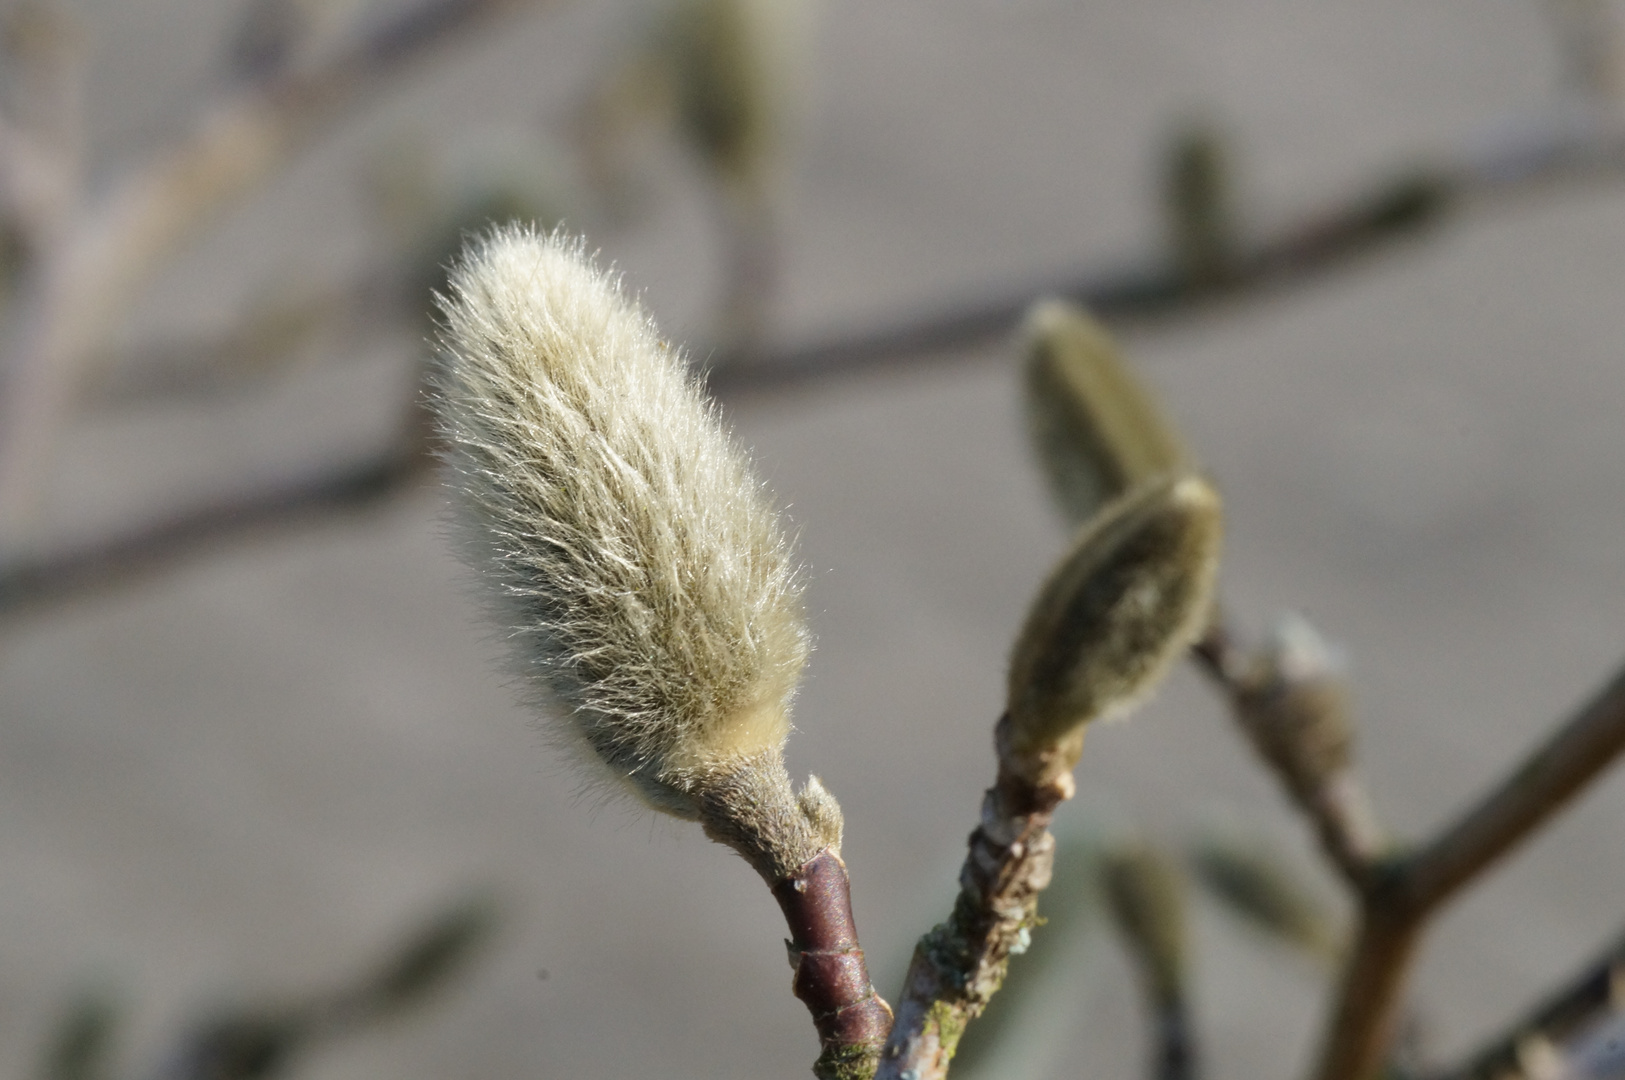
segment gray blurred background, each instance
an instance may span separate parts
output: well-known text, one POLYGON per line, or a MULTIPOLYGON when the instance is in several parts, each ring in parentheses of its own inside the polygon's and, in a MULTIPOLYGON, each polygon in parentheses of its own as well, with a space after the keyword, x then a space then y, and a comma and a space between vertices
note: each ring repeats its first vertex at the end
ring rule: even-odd
MULTIPOLYGON (((54 1015, 84 985, 112 985, 131 1009, 127 1049, 137 1063, 209 1003, 325 985, 364 964, 413 921, 468 886, 491 886, 511 910, 502 938, 443 1000, 410 1021, 311 1058, 309 1077, 789 1077, 806 1075, 817 1039, 788 987, 779 915, 754 873, 690 827, 581 794, 500 676, 500 651, 442 537, 443 497, 431 484, 369 512, 268 532, 135 582, 0 623, 0 1073, 25 1076, 54 1015)), ((1466 217, 1302 286, 1136 326, 1123 340, 1219 482, 1229 510, 1223 588, 1241 624, 1257 630, 1282 610, 1305 611, 1350 654, 1362 761, 1382 817, 1403 835, 1436 828, 1595 687, 1625 651, 1625 183, 1561 186, 1466 217)), ((784 274, 771 337, 796 343, 1160 245, 1155 169, 1167 133, 1191 116, 1210 119, 1232 140, 1246 226, 1263 230, 1389 167, 1468 145, 1558 102, 1565 76, 1547 11, 1532 0, 1207 1, 823 0, 817 6, 783 218, 784 274)), ((1013 348, 1006 342, 839 378, 730 394, 726 412, 799 531, 817 650, 796 712, 791 771, 816 771, 843 802, 857 916, 882 994, 894 995, 913 939, 944 913, 985 785, 1008 645, 1032 591, 1067 540, 1025 451, 1013 348)), ((389 84, 190 249, 143 299, 129 342, 217 325, 267 275, 359 267, 370 255, 362 173, 401 134, 448 145, 526 126, 559 131, 634 17, 630 5, 565 0, 494 24, 389 84)), ((86 412, 71 428, 50 478, 49 521, 64 535, 95 535, 255 477, 276 477, 377 444, 410 388, 414 334, 401 332, 340 363, 316 363, 241 395, 86 412)), ((1491 1032, 1618 929, 1625 882, 1625 782, 1613 777, 1447 914, 1424 952, 1414 990, 1432 1051, 1448 1058, 1491 1032)), ((1302 830, 1196 675, 1181 669, 1148 709, 1091 735, 1061 831, 1104 819, 1176 842, 1207 821, 1240 822, 1315 860, 1302 830)), ((213 88, 238 3, 77 3, 92 54, 89 113, 93 165, 108 167, 175 131, 213 88)), ((1290 1077, 1304 1068, 1323 1006, 1319 976, 1198 906, 1198 1018, 1214 1080, 1290 1077)), ((694 168, 658 149, 635 215, 573 213, 676 338, 702 335, 718 289, 716 242, 694 168)), ((1144 1030, 1128 966, 1112 948, 1080 948, 1034 1018, 1033 1053, 1008 1076, 1124 1078, 1142 1072, 1144 1030)))

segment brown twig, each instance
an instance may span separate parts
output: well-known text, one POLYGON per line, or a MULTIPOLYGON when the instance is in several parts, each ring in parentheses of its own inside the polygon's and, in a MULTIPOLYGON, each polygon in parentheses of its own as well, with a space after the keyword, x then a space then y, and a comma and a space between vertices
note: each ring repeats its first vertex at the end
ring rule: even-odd
POLYGON ((1314 1076, 1321 1080, 1370 1080, 1379 1074, 1397 1028, 1405 981, 1423 929, 1422 921, 1412 917, 1392 900, 1397 873, 1388 875, 1389 887, 1376 889, 1361 895, 1357 930, 1352 951, 1342 973, 1314 1076))
POLYGON ((1319 678, 1286 672, 1279 660, 1245 653, 1218 617, 1192 652, 1230 700, 1242 728, 1319 834, 1324 849, 1357 894, 1360 920, 1353 949, 1345 967, 1316 1076, 1321 1080, 1367 1080, 1381 1068, 1399 1013, 1404 982, 1427 920, 1453 894, 1549 819, 1625 750, 1625 669, 1604 691, 1454 825, 1425 846, 1403 857, 1385 858, 1386 844, 1350 765, 1346 733, 1334 687, 1319 678))
POLYGON ((1340 688, 1323 673, 1284 672, 1277 656, 1254 656, 1242 649, 1222 617, 1215 617, 1204 637, 1193 646, 1193 656, 1223 693, 1248 740, 1281 781, 1287 793, 1315 828, 1325 854, 1355 889, 1363 888, 1368 874, 1386 847, 1386 840, 1372 812, 1363 785, 1353 770, 1350 734, 1341 712, 1340 688))
POLYGON ((1008 766, 1009 721, 1006 716, 995 729, 1001 764, 995 785, 985 795, 980 826, 971 834, 968 854, 960 876, 961 889, 949 919, 923 937, 914 954, 897 1007, 897 1020, 883 1053, 876 1080, 934 1080, 945 1076, 965 1025, 980 1014, 1004 980, 1011 954, 1024 951, 1036 919, 1037 895, 1050 883, 1055 843, 1048 829, 1056 808, 1074 792, 1069 769, 1035 781, 1008 766))
POLYGON ((1405 980, 1422 930, 1431 916, 1462 887, 1527 838, 1605 770, 1625 748, 1625 671, 1623 667, 1599 694, 1456 823, 1423 847, 1379 866, 1368 877, 1360 898, 1360 929, 1339 990, 1315 1075, 1320 1080, 1369 1080, 1379 1072, 1390 1045, 1405 980))
POLYGON ((1621 993, 1625 988, 1625 936, 1620 936, 1578 976, 1458 1066, 1431 1075, 1429 1080, 1540 1080, 1533 1059, 1541 1051, 1551 1051, 1570 1042, 1621 1011, 1625 1004, 1621 993))
POLYGON ((793 971, 792 992, 809 1007, 823 1050, 813 1071, 822 1080, 866 1080, 873 1076, 881 1049, 892 1026, 892 1010, 877 994, 868 973, 851 908, 849 879, 845 865, 833 850, 826 850, 772 888, 792 933, 787 945, 793 971))
POLYGON ((1199 1063, 1194 1036, 1194 1026, 1188 1002, 1182 997, 1159 1005, 1154 1016, 1154 1055, 1150 1074, 1154 1080, 1195 1080, 1200 1074, 1199 1063))
POLYGON ((1157 260, 1142 265, 1028 281, 873 330, 784 349, 766 355, 726 358, 710 369, 710 382, 716 392, 788 385, 993 341, 1010 333, 1036 298, 1050 296, 1075 300, 1103 319, 1151 318, 1199 308, 1223 298, 1259 295, 1336 268, 1386 243, 1440 220, 1451 204, 1452 184, 1448 178, 1406 176, 1383 185, 1374 193, 1295 223, 1242 254, 1224 277, 1190 275, 1171 261, 1157 260))
POLYGON ((1405 903, 1415 911, 1430 912, 1558 812, 1625 751, 1625 673, 1624 669, 1589 703, 1453 825, 1407 859, 1405 903))

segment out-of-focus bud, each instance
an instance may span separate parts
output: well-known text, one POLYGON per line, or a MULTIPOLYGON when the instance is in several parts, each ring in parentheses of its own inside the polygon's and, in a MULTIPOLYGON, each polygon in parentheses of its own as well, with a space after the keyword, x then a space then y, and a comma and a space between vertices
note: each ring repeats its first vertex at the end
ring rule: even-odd
POLYGON ((1177 865, 1159 850, 1140 840, 1124 844, 1104 856, 1101 864, 1102 880, 1113 922, 1145 981, 1148 998, 1160 1006, 1183 999, 1186 969, 1187 941, 1184 880, 1177 865))
POLYGON ((1016 643, 1009 676, 1007 761, 1035 782, 1071 770, 1081 748, 1083 726, 1093 719, 1125 711, 1150 692, 1170 665, 1197 636, 1210 610, 1222 525, 1219 496, 1199 475, 1183 475, 1145 484, 1103 509, 1042 587, 1016 643))
POLYGON ((1218 130, 1206 123, 1190 123, 1178 131, 1170 143, 1163 168, 1163 199, 1173 257, 1181 271, 1191 283, 1207 285, 1222 282, 1232 270, 1236 251, 1236 225, 1227 152, 1218 130))
POLYGON ((106 990, 83 992, 68 1007, 58 1021, 37 1071, 40 1080, 108 1080, 114 1073, 112 1060, 114 1039, 120 1018, 118 1004, 106 990))
POLYGON ((708 166, 729 183, 759 186, 778 162, 790 97, 804 14, 800 0, 678 0, 664 38, 680 130, 708 166))
POLYGON ((1216 834, 1199 839, 1190 849, 1190 860, 1198 882, 1227 909, 1253 927, 1304 952, 1320 962, 1330 962, 1341 949, 1342 936, 1337 919, 1280 857, 1259 843, 1216 834))
POLYGON ((1349 713, 1343 659, 1306 620, 1296 615, 1280 619, 1264 648, 1237 686, 1236 707, 1242 723, 1262 755, 1275 767, 1298 798, 1309 798, 1335 775, 1344 772, 1351 765, 1353 736, 1349 713))
POLYGON ((1072 524, 1081 524, 1108 501, 1141 482, 1186 467, 1189 458, 1152 395, 1127 368, 1108 332, 1083 309, 1065 301, 1047 300, 1034 305, 1025 320, 1025 400, 1030 435, 1057 504, 1072 524))

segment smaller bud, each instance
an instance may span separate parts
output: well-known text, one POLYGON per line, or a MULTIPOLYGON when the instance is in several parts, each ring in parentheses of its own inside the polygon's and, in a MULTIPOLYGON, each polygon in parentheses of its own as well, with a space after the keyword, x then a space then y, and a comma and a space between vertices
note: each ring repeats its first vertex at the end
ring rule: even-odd
POLYGON ((1161 1007, 1181 1000, 1184 996, 1187 955, 1187 940, 1184 880, 1176 864, 1158 849, 1138 840, 1105 854, 1101 867, 1103 884, 1114 925, 1144 977, 1148 998, 1161 1007))
POLYGON ((1173 255, 1179 269, 1192 284, 1207 285, 1221 283, 1231 272, 1237 251, 1235 214, 1228 156, 1219 132, 1209 124, 1192 123, 1180 130, 1172 140, 1164 164, 1163 197, 1173 255))
POLYGON ((42 1080, 105 1080, 115 1074, 112 1061, 119 1024, 122 1019, 119 1003, 105 988, 94 988, 83 992, 70 1004, 57 1021, 37 1071, 42 1080))
POLYGON ((1259 843, 1216 835, 1197 840, 1189 854, 1198 882, 1233 914, 1262 932, 1299 949, 1320 961, 1329 961, 1339 952, 1342 936, 1335 917, 1280 857, 1259 843))
POLYGON ((1026 319, 1024 333, 1026 360, 1025 395, 1029 432, 1058 506, 1074 525, 1087 520, 1101 505, 1139 483, 1185 467, 1189 458, 1151 393, 1128 369, 1109 333, 1083 309, 1064 301, 1048 300, 1034 305, 1026 319))
POLYGON ((666 62, 672 75, 676 110, 683 135, 720 179, 736 184, 758 187, 777 161, 787 109, 787 74, 795 67, 793 54, 799 44, 797 0, 682 0, 672 13, 664 41, 666 62))
POLYGON ((1289 615, 1278 623, 1264 649, 1241 680, 1236 699, 1238 715, 1261 754, 1280 772, 1293 792, 1302 799, 1311 795, 1352 764, 1353 736, 1341 655, 1303 618, 1289 615))
POLYGON ((839 854, 844 832, 844 819, 838 801, 822 784, 818 776, 812 775, 798 796, 798 803, 803 815, 824 845, 839 854))
POLYGON ((1008 683, 1009 759, 1034 780, 1070 771, 1080 750, 1084 724, 1128 709, 1150 692, 1176 658, 1196 638, 1210 610, 1221 531, 1220 501, 1216 492, 1199 476, 1184 475, 1146 484, 1104 508, 1081 533, 1072 550, 1040 590, 1015 647, 1008 683))

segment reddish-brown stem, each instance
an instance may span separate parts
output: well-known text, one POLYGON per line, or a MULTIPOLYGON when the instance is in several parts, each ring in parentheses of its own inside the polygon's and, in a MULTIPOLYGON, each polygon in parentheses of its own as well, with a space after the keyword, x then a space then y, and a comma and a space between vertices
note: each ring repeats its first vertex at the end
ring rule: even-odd
POLYGON ((813 1069, 822 1080, 866 1080, 873 1075, 881 1049, 892 1026, 892 1011, 874 990, 859 941, 851 908, 849 879, 845 865, 833 849, 826 849, 772 889, 792 933, 787 945, 794 974, 792 991, 810 1010, 824 1050, 813 1069))

